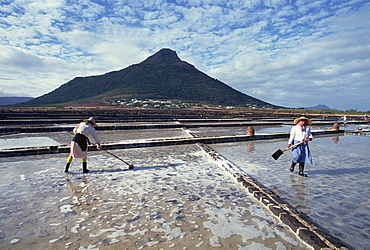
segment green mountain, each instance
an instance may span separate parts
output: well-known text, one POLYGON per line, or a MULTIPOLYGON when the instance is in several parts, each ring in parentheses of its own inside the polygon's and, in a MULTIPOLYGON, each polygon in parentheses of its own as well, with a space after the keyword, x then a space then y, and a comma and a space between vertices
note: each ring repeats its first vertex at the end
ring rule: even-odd
POLYGON ((78 77, 62 85, 58 88, 51 92, 22 104, 22 106, 60 106, 74 104, 111 97, 140 98, 179 100, 184 102, 217 105, 241 106, 248 107, 252 106, 259 107, 276 108, 278 107, 244 94, 236 90, 216 79, 210 77, 204 73, 198 70, 192 65, 184 61, 180 60, 176 52, 169 49, 162 49, 149 57, 141 63, 132 65, 124 69, 96 76, 78 77))

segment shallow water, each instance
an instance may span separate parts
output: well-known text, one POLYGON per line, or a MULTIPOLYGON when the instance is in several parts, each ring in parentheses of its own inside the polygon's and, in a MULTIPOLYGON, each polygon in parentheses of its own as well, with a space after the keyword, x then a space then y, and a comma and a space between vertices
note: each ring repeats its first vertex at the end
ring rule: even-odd
POLYGON ((316 223, 332 234, 357 249, 367 249, 370 244, 370 167, 368 157, 368 152, 370 141, 369 137, 345 135, 346 136, 316 138, 309 144, 313 157, 313 165, 306 165, 304 172, 310 176, 306 178, 299 177, 295 171, 292 175, 289 171, 291 159, 291 152, 285 152, 278 160, 274 160, 270 155, 278 149, 285 149, 287 142, 279 140, 271 142, 263 141, 257 141, 211 145, 215 150, 242 169, 255 179, 278 194, 302 212, 306 214, 316 223))
POLYGON ((259 206, 230 175, 215 165, 208 155, 195 145, 187 145, 123 150, 112 150, 115 154, 135 164, 135 170, 126 170, 127 166, 115 158, 101 152, 90 152, 89 157, 90 174, 81 174, 81 163, 77 160, 72 162, 71 173, 66 175, 62 172, 66 156, 58 155, 15 157, 10 161, 0 163, 0 182, 2 203, 0 249, 59 249, 63 248, 78 249, 256 249, 306 249, 294 235, 259 206))
MULTIPOLYGON (((193 128, 190 130, 199 136, 205 137, 210 136, 226 136, 239 135, 243 135, 247 134, 247 130, 248 126, 244 126, 246 127, 222 127, 208 128, 210 127, 193 128)), ((272 127, 258 126, 254 126, 255 134, 275 133, 278 132, 289 132, 291 128, 290 126, 276 126, 272 127)))
MULTIPOLYGON (((69 144, 73 137, 73 133, 66 131, 64 132, 36 133, 26 134, 20 134, 4 135, 0 137, 0 149, 8 149, 26 147, 57 146, 58 145, 69 145, 69 144)), ((126 142, 150 139, 169 138, 181 138, 192 137, 181 128, 174 128, 172 129, 156 129, 134 130, 116 130, 98 131, 98 136, 102 143, 121 142, 126 142)), ((93 138, 90 142, 94 143, 93 138)))

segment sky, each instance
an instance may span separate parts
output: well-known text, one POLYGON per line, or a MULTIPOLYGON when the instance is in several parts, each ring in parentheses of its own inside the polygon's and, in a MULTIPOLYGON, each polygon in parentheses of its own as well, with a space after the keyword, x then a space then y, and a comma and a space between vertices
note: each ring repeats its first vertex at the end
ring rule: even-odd
POLYGON ((366 111, 370 110, 370 1, 350 0, 167 0, 0 0, 0 96, 22 96, 37 97, 48 93, 76 77, 98 75, 117 70, 139 63, 164 47, 176 51, 180 59, 194 65, 199 70, 241 92, 272 104, 291 108, 310 107, 322 104, 334 109, 366 111))

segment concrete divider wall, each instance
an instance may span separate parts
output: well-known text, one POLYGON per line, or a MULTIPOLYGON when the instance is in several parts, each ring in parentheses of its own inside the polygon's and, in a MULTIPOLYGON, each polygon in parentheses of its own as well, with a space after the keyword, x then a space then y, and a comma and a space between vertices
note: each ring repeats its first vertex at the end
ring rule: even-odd
MULTIPOLYGON (((181 138, 159 139, 148 140, 135 142, 102 144, 102 147, 107 150, 112 149, 121 149, 136 148, 145 147, 168 146, 173 145, 194 144, 198 143, 209 144, 220 143, 235 142, 257 140, 268 140, 285 138, 289 138, 289 133, 270 133, 272 134, 253 135, 255 136, 243 135, 226 136, 210 137, 203 137, 181 138)), ((58 146, 38 147, 11 149, 0 150, 0 157, 6 157, 28 155, 46 154, 65 153, 69 152, 69 145, 62 146, 58 146)), ((343 130, 323 130, 321 131, 314 131, 313 134, 315 136, 336 134, 336 135, 345 133, 343 130)), ((88 150, 93 151, 97 150, 95 146, 90 145, 88 150)))
POLYGON ((345 134, 354 135, 361 136, 365 136, 370 137, 370 130, 363 130, 359 131, 352 130, 350 131, 345 131, 345 134))
MULTIPOLYGON (((234 127, 257 126, 278 126, 283 124, 281 122, 269 123, 261 123, 249 122, 247 123, 221 123, 211 124, 207 123, 203 124, 160 124, 162 123, 147 125, 142 124, 134 125, 115 125, 109 126, 103 125, 95 128, 97 131, 112 130, 129 130, 152 129, 158 129, 181 128, 188 128, 211 127, 234 127)), ((71 131, 73 128, 69 126, 37 126, 33 127, 0 127, 0 134, 23 133, 29 133, 52 132, 56 132, 71 131)))

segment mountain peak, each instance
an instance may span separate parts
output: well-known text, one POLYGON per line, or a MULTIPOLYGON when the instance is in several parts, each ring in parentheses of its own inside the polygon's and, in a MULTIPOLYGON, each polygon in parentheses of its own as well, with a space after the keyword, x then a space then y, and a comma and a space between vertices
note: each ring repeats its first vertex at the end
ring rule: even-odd
POLYGON ((326 109, 330 110, 332 109, 324 104, 321 104, 311 107, 304 108, 307 109, 311 110, 326 109))
POLYGON ((176 52, 168 48, 163 48, 153 55, 153 56, 166 57, 174 57, 178 58, 178 56, 176 52))
POLYGON ((163 48, 151 56, 146 59, 145 61, 148 61, 153 63, 157 63, 167 61, 176 62, 180 62, 181 60, 178 56, 176 52, 172 50, 167 48, 163 48))

